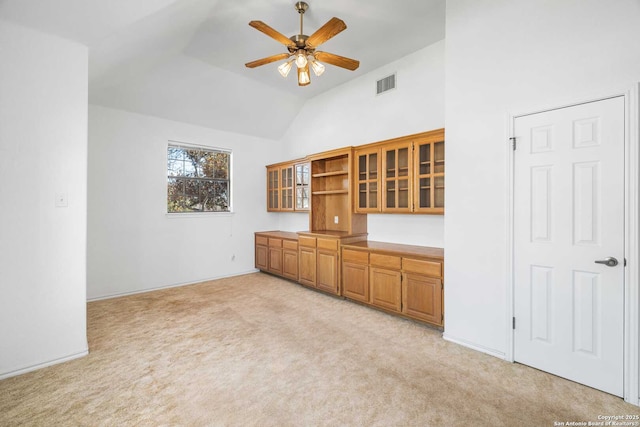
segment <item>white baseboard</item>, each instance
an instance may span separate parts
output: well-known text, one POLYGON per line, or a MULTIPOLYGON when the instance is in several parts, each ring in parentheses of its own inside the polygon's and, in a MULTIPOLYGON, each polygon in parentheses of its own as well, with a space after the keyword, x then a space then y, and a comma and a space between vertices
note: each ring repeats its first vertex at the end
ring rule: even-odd
POLYGON ((73 354, 67 356, 42 363, 30 366, 16 370, 4 373, 0 373, 0 380, 20 375, 40 369, 54 365, 66 362, 83 357, 88 355, 89 353, 88 349, 81 352, 73 354))
POLYGON ((506 361, 506 353, 502 352, 479 345, 473 343, 465 340, 452 337, 444 333, 442 338, 450 342, 487 354, 501 359, 506 361))
POLYGON ((88 298, 87 302, 97 301, 102 300, 115 298, 133 295, 150 292, 166 289, 184 286, 192 285, 204 282, 222 279, 254 273, 260 271, 256 269, 251 269, 253 270, 226 275, 208 278, 199 279, 195 281, 166 285, 155 287, 131 291, 112 294, 107 294, 88 298))

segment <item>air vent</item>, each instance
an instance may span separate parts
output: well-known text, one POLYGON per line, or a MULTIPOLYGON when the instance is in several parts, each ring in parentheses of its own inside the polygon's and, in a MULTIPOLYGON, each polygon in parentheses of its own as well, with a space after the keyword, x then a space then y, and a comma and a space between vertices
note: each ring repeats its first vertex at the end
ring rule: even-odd
POLYGON ((380 94, 387 91, 394 89, 395 89, 396 85, 396 76, 397 75, 393 74, 391 75, 383 78, 377 81, 377 85, 376 94, 380 94))

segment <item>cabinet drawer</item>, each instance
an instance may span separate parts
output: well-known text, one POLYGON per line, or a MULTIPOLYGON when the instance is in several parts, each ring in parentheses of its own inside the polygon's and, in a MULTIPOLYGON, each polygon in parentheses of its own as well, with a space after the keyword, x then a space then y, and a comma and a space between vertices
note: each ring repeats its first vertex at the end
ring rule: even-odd
POLYGON ((297 250, 298 248, 298 243, 297 241, 289 240, 283 240, 283 248, 288 249, 297 250))
POLYGON ((316 246, 316 238, 312 237, 300 236, 298 240, 299 246, 307 247, 311 247, 315 248, 316 246))
POLYGON ((369 253, 367 252, 347 249, 343 249, 342 253, 343 255, 343 261, 355 263, 360 264, 368 264, 369 260, 369 253))
POLYGON ((317 246, 319 249, 323 249, 337 251, 338 249, 338 241, 336 240, 330 239, 326 239, 318 238, 317 241, 317 246))
POLYGON ((402 258, 402 269, 406 272, 410 272, 417 273, 438 278, 442 276, 442 264, 438 262, 405 258, 402 258))
POLYGON ((269 238, 268 241, 269 248, 270 247, 282 247, 282 239, 273 238, 269 238))
POLYGON ((255 240, 257 245, 262 245, 267 246, 268 244, 268 238, 263 236, 255 236, 255 240))
POLYGON ((375 266, 387 268, 392 269, 401 269, 401 258, 397 256, 383 255, 375 253, 370 253, 370 264, 375 266))

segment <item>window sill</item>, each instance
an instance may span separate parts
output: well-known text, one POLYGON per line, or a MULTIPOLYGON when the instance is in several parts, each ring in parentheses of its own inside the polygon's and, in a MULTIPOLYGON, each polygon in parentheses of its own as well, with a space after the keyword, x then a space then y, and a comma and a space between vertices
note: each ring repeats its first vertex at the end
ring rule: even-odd
POLYGON ((169 219, 194 218, 201 218, 224 217, 230 217, 234 215, 234 212, 191 212, 187 213, 165 213, 165 217, 169 219))

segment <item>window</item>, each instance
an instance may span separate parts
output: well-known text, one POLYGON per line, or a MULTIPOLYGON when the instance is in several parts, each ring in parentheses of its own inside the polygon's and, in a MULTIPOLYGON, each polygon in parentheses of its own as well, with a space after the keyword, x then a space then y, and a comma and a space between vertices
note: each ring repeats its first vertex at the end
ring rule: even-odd
POLYGON ((230 180, 231 156, 231 151, 225 150, 185 145, 177 143, 169 143, 167 154, 167 213, 176 213, 209 212, 230 212, 231 200, 230 194, 231 184, 230 180))

